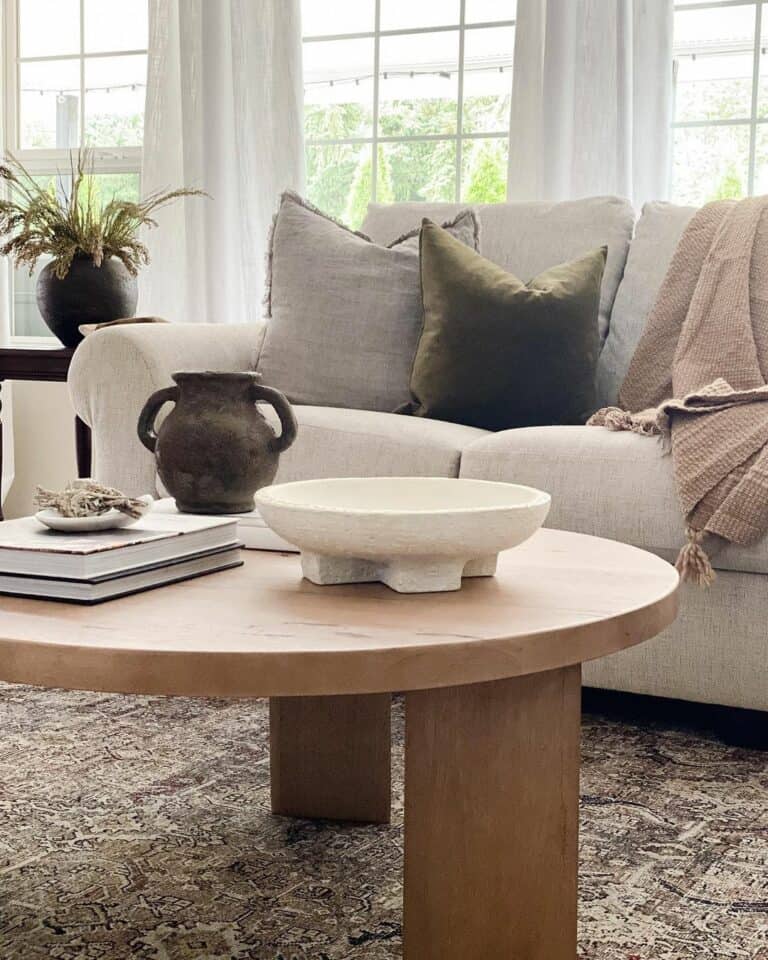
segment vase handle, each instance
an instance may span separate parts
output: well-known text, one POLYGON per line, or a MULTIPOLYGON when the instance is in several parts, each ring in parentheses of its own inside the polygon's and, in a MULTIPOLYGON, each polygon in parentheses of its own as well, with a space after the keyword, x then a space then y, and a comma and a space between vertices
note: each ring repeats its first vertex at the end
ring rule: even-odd
POLYGON ((280 420, 281 426, 281 434, 270 441, 270 449, 277 453, 281 453, 290 447, 296 439, 298 425, 290 403, 283 393, 273 388, 254 382, 252 389, 252 395, 255 402, 264 401, 273 406, 280 420))
POLYGON ((140 414, 137 427, 138 436, 141 442, 150 452, 154 453, 157 442, 157 436, 154 426, 156 416, 163 404, 167 402, 178 402, 179 390, 178 385, 159 389, 151 395, 146 402, 140 414))

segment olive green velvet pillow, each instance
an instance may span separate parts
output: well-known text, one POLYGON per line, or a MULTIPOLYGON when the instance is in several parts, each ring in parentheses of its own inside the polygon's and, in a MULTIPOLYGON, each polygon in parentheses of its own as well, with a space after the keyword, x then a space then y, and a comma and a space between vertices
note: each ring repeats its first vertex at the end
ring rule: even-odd
POLYGON ((549 269, 526 284, 458 241, 430 220, 423 220, 420 236, 420 262, 423 308, 423 326, 409 382, 413 400, 401 412, 495 430, 531 425, 583 423, 595 408, 595 377, 599 348, 598 315, 601 283, 608 248, 602 247, 574 261, 549 269))

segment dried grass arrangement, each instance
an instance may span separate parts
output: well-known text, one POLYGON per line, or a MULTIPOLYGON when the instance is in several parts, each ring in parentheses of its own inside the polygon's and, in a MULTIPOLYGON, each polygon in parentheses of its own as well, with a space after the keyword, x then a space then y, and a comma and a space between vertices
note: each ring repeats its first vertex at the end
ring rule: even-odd
POLYGON ((57 180, 42 186, 19 160, 9 154, 0 166, 0 255, 11 257, 16 265, 28 267, 31 274, 40 256, 52 257, 55 275, 61 280, 66 276, 76 256, 90 257, 98 268, 110 256, 119 259, 131 275, 136 277, 141 267, 149 263, 148 249, 138 236, 141 227, 157 227, 153 214, 160 208, 182 197, 207 195, 203 191, 186 188, 154 192, 137 202, 113 198, 101 206, 94 187, 93 157, 91 150, 84 149, 71 154, 69 177, 58 176, 57 180))
POLYGON ((34 504, 38 509, 53 508, 63 517, 87 517, 100 515, 110 510, 115 509, 135 519, 140 517, 146 512, 147 504, 141 499, 128 496, 120 491, 90 479, 81 479, 70 482, 63 491, 51 491, 39 486, 35 490, 34 504))

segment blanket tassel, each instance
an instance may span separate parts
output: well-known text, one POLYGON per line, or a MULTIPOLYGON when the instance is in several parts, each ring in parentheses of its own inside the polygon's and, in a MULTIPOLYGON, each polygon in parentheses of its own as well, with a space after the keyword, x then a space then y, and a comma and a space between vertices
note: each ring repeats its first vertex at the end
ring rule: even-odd
POLYGON ((613 431, 627 431, 636 433, 643 436, 656 436, 660 434, 665 434, 666 417, 659 409, 651 408, 634 414, 615 406, 602 408, 594 413, 587 421, 587 426, 601 426, 613 431))
POLYGON ((707 555, 702 546, 702 542, 704 535, 703 531, 696 530, 691 527, 687 527, 686 531, 688 542, 684 545, 679 554, 675 565, 683 582, 691 582, 698 586, 709 587, 715 579, 716 574, 707 555))

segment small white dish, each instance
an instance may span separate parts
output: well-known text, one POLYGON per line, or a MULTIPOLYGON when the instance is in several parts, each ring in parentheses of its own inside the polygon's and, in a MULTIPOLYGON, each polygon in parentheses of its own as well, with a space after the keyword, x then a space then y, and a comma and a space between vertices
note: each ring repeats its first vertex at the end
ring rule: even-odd
POLYGON ((135 523, 149 511, 154 501, 152 496, 146 495, 137 498, 145 504, 141 517, 131 517, 114 508, 104 513, 86 517, 65 517, 53 508, 45 508, 34 515, 36 520, 45 526, 58 532, 79 533, 95 532, 126 527, 135 523))
POLYGON ((546 518, 552 498, 546 493, 527 486, 471 479, 391 477, 384 478, 348 478, 302 481, 266 487, 256 493, 256 503, 265 521, 276 533, 300 549, 304 577, 317 584, 381 581, 398 592, 410 593, 459 590, 463 576, 493 576, 499 551, 519 545, 537 531, 546 518))

